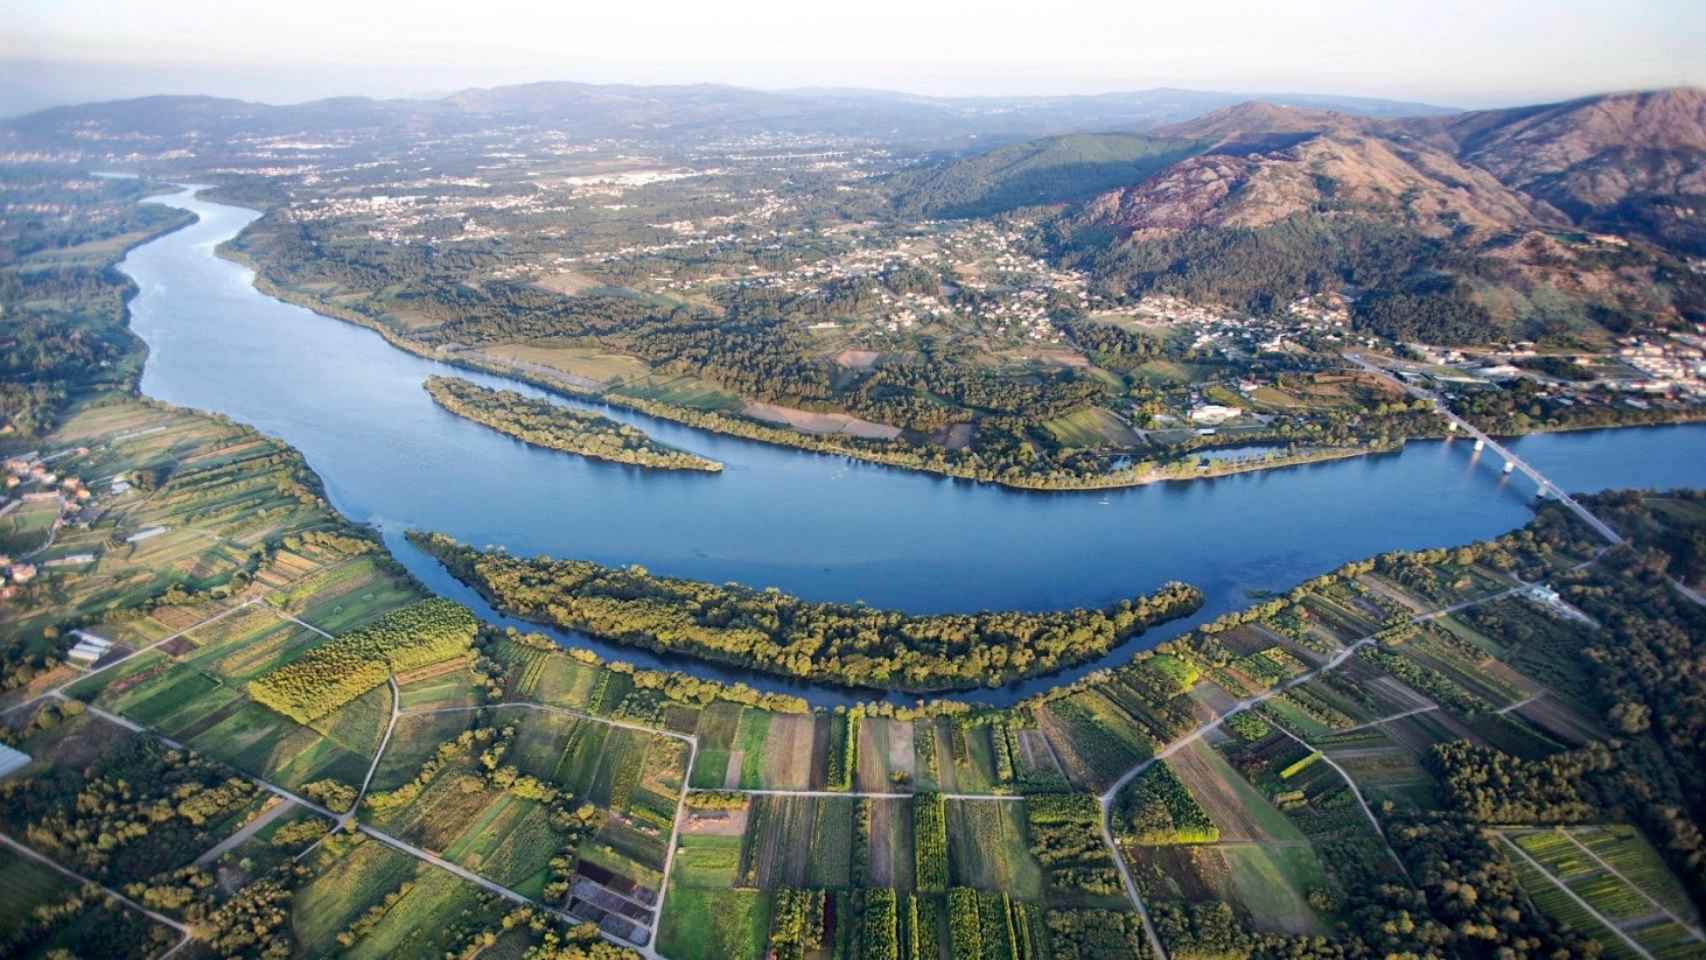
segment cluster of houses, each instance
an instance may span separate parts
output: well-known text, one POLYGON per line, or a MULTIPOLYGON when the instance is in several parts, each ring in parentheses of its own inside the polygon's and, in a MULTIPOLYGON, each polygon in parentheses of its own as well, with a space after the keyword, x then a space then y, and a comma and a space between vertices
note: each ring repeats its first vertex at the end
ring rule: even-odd
MULTIPOLYGON (((1540 356, 1532 342, 1518 342, 1497 351, 1481 353, 1419 344, 1407 344, 1410 350, 1429 364, 1449 369, 1434 371, 1432 377, 1443 383, 1501 383, 1525 376, 1541 382, 1551 393, 1578 394, 1593 390, 1606 390, 1626 394, 1668 395, 1685 400, 1706 400, 1706 337, 1696 333, 1673 333, 1661 340, 1637 336, 1621 337, 1613 353, 1561 355, 1561 359, 1594 365, 1600 375, 1589 381, 1564 383, 1516 364, 1540 356)), ((1631 398, 1624 400, 1632 406, 1643 407, 1645 402, 1631 398)))
MULTIPOLYGON (((50 502, 56 513, 52 523, 53 530, 69 522, 82 522, 93 507, 93 493, 78 476, 59 476, 49 464, 64 457, 86 455, 87 448, 77 447, 43 457, 32 451, 10 457, 0 464, 4 477, 5 499, 0 502, 0 518, 29 504, 50 502)), ((0 601, 17 597, 22 586, 34 580, 39 572, 38 565, 0 554, 0 601)), ((41 566, 63 566, 87 563, 97 559, 91 554, 79 554, 43 561, 41 566)))

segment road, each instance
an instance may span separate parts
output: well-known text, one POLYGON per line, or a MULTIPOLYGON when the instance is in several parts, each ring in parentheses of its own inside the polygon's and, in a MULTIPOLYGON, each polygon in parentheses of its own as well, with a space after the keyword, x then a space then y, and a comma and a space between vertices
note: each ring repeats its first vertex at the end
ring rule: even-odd
POLYGON ((1311 750, 1318 754, 1323 762, 1327 763, 1345 782, 1391 858, 1405 876, 1409 877, 1407 868, 1390 844, 1380 823, 1373 813, 1360 789, 1347 771, 1323 751, 1310 744, 1304 739, 1270 718, 1270 724, 1276 729, 1307 749, 1311 750))
POLYGON ((1401 380, 1382 367, 1353 352, 1346 352, 1342 355, 1359 368, 1384 380, 1410 395, 1428 402, 1440 416, 1492 450, 1516 470, 1522 472, 1537 484, 1541 496, 1553 496, 1611 544, 1616 545, 1623 543, 1623 538, 1618 533, 1549 480, 1537 470, 1471 423, 1451 410, 1448 404, 1432 392, 1401 380))
POLYGON ((193 862, 197 866, 205 866, 216 862, 226 853, 245 842, 276 819, 294 808, 293 802, 288 800, 279 800, 270 807, 239 830, 204 853, 193 862))
MULTIPOLYGON (((688 793, 734 793, 757 796, 789 796, 815 798, 844 798, 910 800, 917 792, 876 792, 772 788, 738 788, 716 789, 690 788, 688 793)), ((1023 795, 943 792, 939 794, 944 800, 979 801, 1017 801, 1025 799, 1023 795)))

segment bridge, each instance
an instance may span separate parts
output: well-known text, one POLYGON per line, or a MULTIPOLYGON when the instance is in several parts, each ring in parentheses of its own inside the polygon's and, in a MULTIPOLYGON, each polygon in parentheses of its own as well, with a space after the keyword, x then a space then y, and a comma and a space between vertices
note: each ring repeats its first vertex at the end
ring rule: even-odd
POLYGON ((1538 470, 1456 413, 1436 394, 1394 376, 1387 370, 1354 353, 1347 352, 1342 355, 1359 368, 1395 386, 1410 395, 1429 402, 1437 413, 1456 429, 1475 439, 1476 449, 1489 448, 1504 460, 1506 473, 1517 470, 1537 484, 1539 496, 1555 498, 1613 546, 1623 544, 1623 537, 1549 480, 1538 470))

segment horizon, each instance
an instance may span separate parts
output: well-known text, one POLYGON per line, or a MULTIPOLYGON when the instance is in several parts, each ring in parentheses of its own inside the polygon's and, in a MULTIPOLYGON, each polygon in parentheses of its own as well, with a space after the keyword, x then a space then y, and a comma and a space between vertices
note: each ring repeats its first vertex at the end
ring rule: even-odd
POLYGON ((1055 16, 1013 3, 974 7, 957 0, 905 4, 880 0, 870 9, 799 11, 777 0, 751 0, 740 9, 710 13, 676 0, 639 9, 585 13, 531 9, 512 0, 493 0, 476 22, 448 3, 380 4, 352 11, 324 0, 305 0, 284 10, 256 5, 238 12, 209 0, 188 0, 164 10, 138 8, 121 0, 24 0, 0 46, 0 117, 53 107, 154 95, 209 95, 282 105, 342 96, 429 98, 461 90, 544 82, 652 85, 710 83, 776 92, 804 88, 852 88, 930 97, 1084 96, 1165 88, 1269 97, 1292 95, 1355 97, 1458 109, 1480 109, 1565 100, 1599 93, 1701 85, 1706 76, 1695 52, 1706 46, 1706 8, 1670 0, 1629 8, 1596 0, 1509 3, 1490 10, 1455 0, 1424 10, 1364 10, 1344 0, 1279 11, 1241 0, 1231 10, 1139 9, 1082 2, 1055 16))

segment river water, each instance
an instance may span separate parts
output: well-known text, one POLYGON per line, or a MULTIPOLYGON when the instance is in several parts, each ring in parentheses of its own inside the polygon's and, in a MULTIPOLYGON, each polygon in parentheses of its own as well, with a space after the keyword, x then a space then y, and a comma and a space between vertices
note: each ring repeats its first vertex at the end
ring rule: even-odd
MULTIPOLYGON (((159 200, 197 213, 199 222, 133 250, 119 266, 141 289, 131 304, 131 327, 150 347, 141 390, 162 401, 227 414, 299 448, 323 479, 332 505, 354 520, 378 524, 395 556, 434 590, 469 604, 493 622, 509 623, 400 537, 407 528, 439 530, 471 544, 614 564, 641 564, 655 573, 776 588, 812 599, 854 601, 920 612, 1103 605, 1178 578, 1202 588, 1208 600, 1199 616, 1157 629, 1132 642, 1144 647, 1249 601, 1252 591, 1281 590, 1351 560, 1394 549, 1458 544, 1503 533, 1527 521, 1535 488, 1525 480, 1500 476, 1496 456, 1477 457, 1466 442, 1411 442, 1403 452, 1224 478, 1091 493, 1015 492, 722 437, 623 411, 603 411, 644 428, 659 440, 724 462, 722 474, 654 473, 529 447, 437 409, 419 385, 430 374, 451 374, 540 396, 534 387, 437 363, 394 349, 373 332, 265 296, 253 288, 251 270, 217 257, 213 250, 257 217, 254 211, 198 199, 188 190, 159 200)), ((1569 491, 1706 485, 1706 425, 1529 436, 1511 444, 1518 454, 1569 491)), ((823 706, 871 697, 561 636, 610 657, 798 693, 823 706)), ((1002 703, 1130 656, 1128 648, 1095 665, 974 695, 1002 703)))

